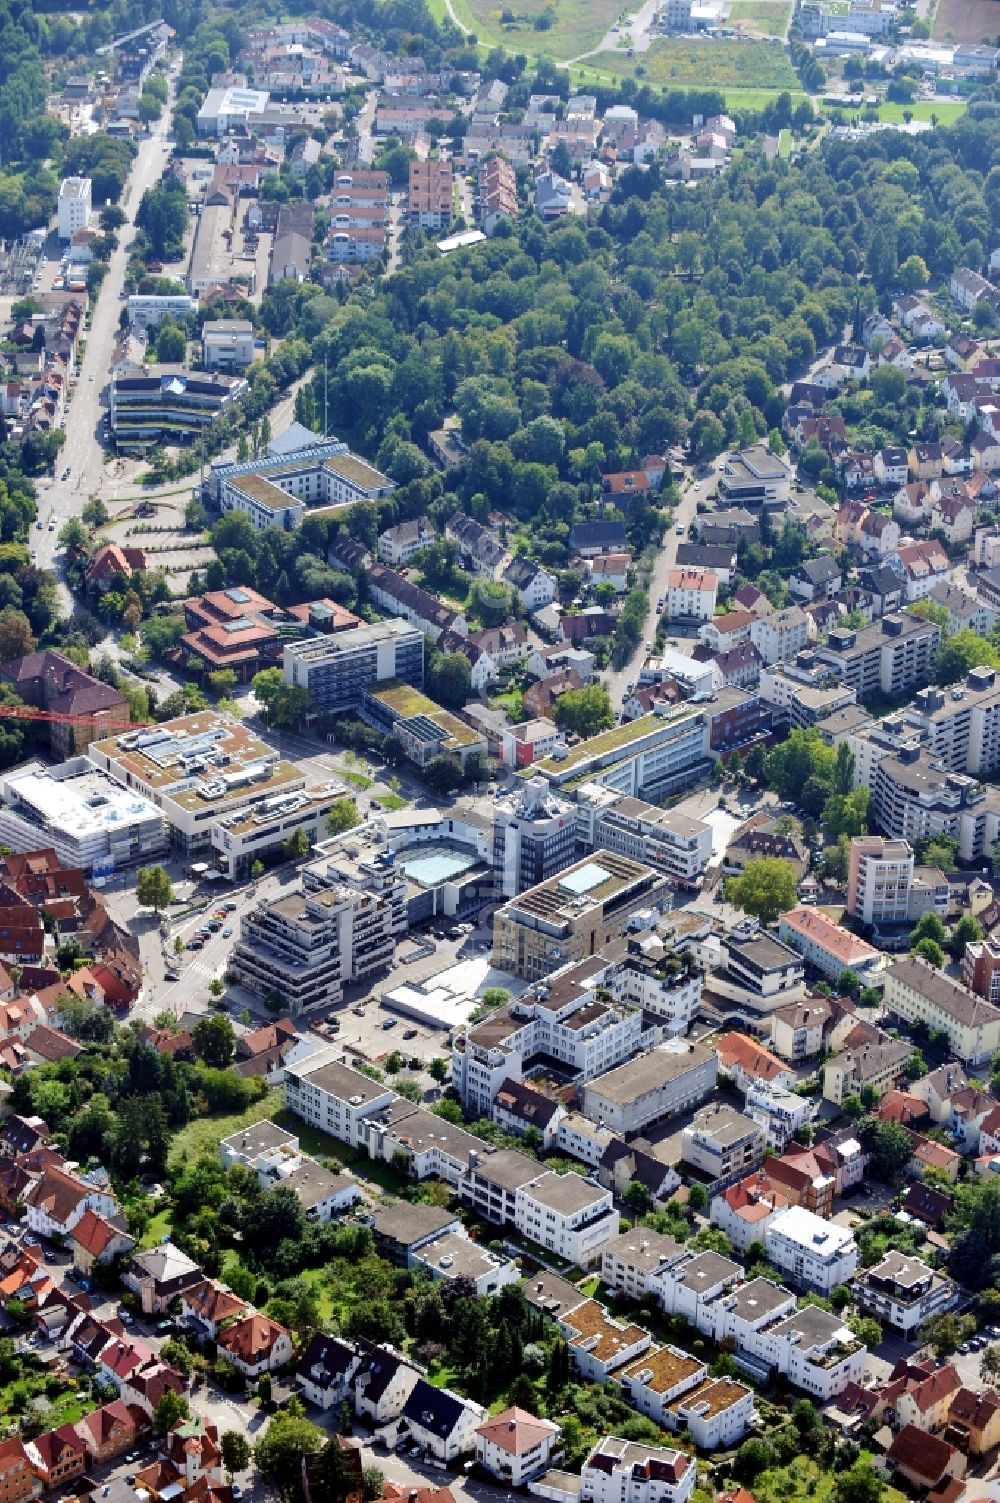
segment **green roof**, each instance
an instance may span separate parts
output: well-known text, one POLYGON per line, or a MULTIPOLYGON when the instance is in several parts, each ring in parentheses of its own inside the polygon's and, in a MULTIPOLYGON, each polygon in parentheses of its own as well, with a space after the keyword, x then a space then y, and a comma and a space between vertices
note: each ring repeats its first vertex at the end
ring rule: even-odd
POLYGON ((665 715, 651 713, 632 721, 614 727, 582 742, 570 749, 566 755, 561 757, 549 756, 534 767, 531 771, 556 773, 564 771, 590 759, 602 756, 628 746, 655 732, 675 723, 679 719, 699 713, 697 705, 684 705, 665 715))

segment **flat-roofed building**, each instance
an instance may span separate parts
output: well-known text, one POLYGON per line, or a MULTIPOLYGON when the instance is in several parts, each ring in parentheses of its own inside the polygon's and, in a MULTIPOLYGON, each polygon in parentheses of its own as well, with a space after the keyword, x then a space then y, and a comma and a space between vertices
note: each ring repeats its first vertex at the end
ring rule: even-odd
POLYGON ((804 965, 798 953, 750 923, 728 933, 723 942, 727 976, 750 997, 758 999, 754 1004, 760 1010, 770 1010, 801 994, 804 983, 804 965))
POLYGON ((956 1303, 958 1292, 956 1285, 946 1276, 933 1270, 917 1257, 890 1249, 878 1263, 858 1273, 854 1281, 853 1290, 856 1301, 863 1310, 909 1338, 928 1320, 949 1309, 956 1303))
POLYGON ((393 680, 421 686, 424 675, 424 637, 420 630, 401 620, 388 620, 336 634, 285 644, 283 664, 286 683, 306 689, 315 708, 330 713, 359 709, 364 690, 372 685, 393 680))
POLYGON ((284 1086, 285 1105, 295 1116, 352 1147, 362 1146, 366 1118, 390 1104, 394 1095, 392 1090, 341 1063, 306 1060, 286 1067, 284 1086))
POLYGON ((603 1281, 609 1288, 617 1290, 630 1299, 640 1301, 652 1292, 652 1279, 682 1253, 683 1245, 667 1235, 638 1225, 608 1242, 603 1250, 601 1276, 603 1281))
POLYGON ((15 853, 52 847, 64 866, 102 875, 156 859, 168 849, 169 837, 162 813, 151 800, 105 776, 83 755, 51 768, 32 763, 11 770, 0 777, 0 839, 15 853))
POLYGON ((706 714, 703 706, 683 703, 662 714, 651 713, 580 742, 576 747, 559 749, 536 765, 536 769, 555 788, 573 791, 589 780, 639 798, 658 799, 696 782, 711 769, 713 759, 708 747, 706 714))
POLYGON ((255 351, 253 326, 249 319, 218 319, 205 321, 202 328, 202 360, 207 369, 243 370, 253 363, 255 351))
POLYGON ((699 1105, 713 1091, 717 1076, 717 1061, 714 1052, 698 1044, 673 1041, 640 1055, 629 1062, 587 1083, 580 1093, 585 1114, 622 1136, 640 1132, 652 1123, 699 1105))
POLYGON ((787 464, 780 458, 771 454, 764 445, 760 444, 725 456, 720 470, 718 487, 720 494, 733 504, 760 506, 767 501, 786 501, 789 495, 791 477, 787 464))
POLYGON ((431 159, 423 160, 410 160, 407 207, 407 217, 410 223, 425 229, 440 230, 447 227, 455 216, 453 167, 450 160, 431 159))
POLYGON ((907 923, 909 915, 909 903, 914 871, 914 852, 907 841, 876 836, 861 836, 851 840, 848 882, 847 913, 867 928, 907 923))
POLYGON ((699 888, 712 853, 712 828, 704 821, 694 819, 676 810, 663 809, 596 783, 585 783, 576 790, 576 839, 586 849, 612 851, 660 870, 680 886, 690 889, 699 888))
POLYGON ((644 1445, 609 1436, 598 1442, 584 1463, 581 1473, 580 1503, 686 1503, 694 1488, 697 1468, 693 1457, 669 1448, 644 1445))
POLYGON ((458 1278, 469 1281, 475 1289, 477 1297, 484 1298, 495 1294, 508 1285, 521 1281, 520 1269, 509 1259, 502 1259, 493 1252, 470 1239, 463 1229, 461 1233, 447 1232, 424 1244, 414 1255, 412 1266, 423 1268, 434 1279, 443 1281, 458 1278))
POLYGON ((576 857, 577 836, 576 812, 572 803, 556 794, 542 778, 531 777, 511 794, 497 800, 494 805, 493 863, 498 893, 510 898, 549 879, 572 864, 576 857))
POLYGON ((471 755, 485 755, 487 749, 486 734, 478 732, 470 724, 438 705, 414 685, 398 680, 392 680, 365 688, 362 692, 359 712, 363 720, 394 737, 410 760, 423 770, 436 756, 444 754, 454 757, 464 768, 471 755))
POLYGON ((765 1232, 764 1243, 769 1262, 795 1284, 827 1296, 836 1285, 849 1283, 857 1269, 859 1253, 853 1234, 849 1229, 822 1218, 800 1206, 791 1206, 770 1222, 765 1232))
POLYGON ((664 904, 669 887, 667 880, 648 866, 602 851, 599 858, 587 858, 508 901, 494 916, 493 964, 523 978, 539 979, 566 962, 597 953, 621 933, 632 913, 664 904))
POLYGON ((897 696, 927 683, 930 676, 930 664, 940 642, 940 628, 924 618, 905 613, 885 616, 868 626, 860 629, 838 628, 830 632, 826 643, 815 650, 818 661, 829 665, 857 694, 859 700, 878 694, 897 696))
POLYGON ((57 206, 57 225, 59 240, 70 241, 76 232, 87 228, 92 210, 92 181, 89 177, 71 176, 62 180, 59 190, 57 206))
POLYGON ((709 1180, 714 1190, 742 1176, 761 1161, 765 1144, 765 1136, 758 1124, 725 1103, 712 1103, 700 1109, 682 1133, 682 1160, 709 1180))
POLYGON ((247 388, 243 377, 218 373, 191 372, 180 366, 157 366, 154 372, 139 375, 113 374, 110 387, 109 426, 115 446, 119 451, 145 447, 156 442, 171 444, 185 443, 196 437, 235 402, 247 388))

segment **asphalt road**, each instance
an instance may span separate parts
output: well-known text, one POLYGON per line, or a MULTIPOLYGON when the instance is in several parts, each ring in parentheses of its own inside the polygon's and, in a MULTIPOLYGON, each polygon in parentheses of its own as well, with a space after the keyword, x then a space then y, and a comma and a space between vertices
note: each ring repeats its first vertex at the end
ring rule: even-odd
POLYGON ((704 500, 717 481, 714 472, 701 479, 697 480, 683 493, 674 515, 674 524, 664 538, 659 551, 648 591, 650 610, 643 635, 630 660, 622 667, 604 675, 604 680, 616 709, 620 710, 629 684, 637 681, 639 668, 646 656, 645 642, 655 640, 660 614, 657 610, 657 599, 666 596, 668 574, 675 565, 678 545, 687 539, 690 526, 696 513, 698 502, 704 500), (683 524, 683 536, 679 536, 675 528, 683 524))
MULTIPOLYGON (((100 438, 106 382, 117 340, 123 287, 129 248, 134 237, 134 217, 145 191, 161 178, 171 149, 166 134, 171 114, 175 74, 169 75, 170 101, 149 136, 142 140, 121 202, 129 222, 118 231, 119 243, 93 309, 80 376, 67 412, 64 445, 56 461, 56 479, 39 481, 39 519, 43 525, 33 539, 39 565, 57 571, 58 533, 67 520, 79 514, 89 497, 98 490, 104 477, 103 449, 100 438), (60 478, 68 468, 70 472, 66 482, 60 478)), ((73 603, 62 582, 59 589, 68 610, 73 603)))

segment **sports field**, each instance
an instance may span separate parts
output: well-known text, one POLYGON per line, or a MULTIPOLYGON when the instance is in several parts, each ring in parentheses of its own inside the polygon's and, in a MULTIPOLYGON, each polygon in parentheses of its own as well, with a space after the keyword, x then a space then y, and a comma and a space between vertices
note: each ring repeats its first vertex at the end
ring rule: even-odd
POLYGON ((995 39, 1000 32, 1000 0, 939 0, 933 31, 934 40, 972 43, 976 44, 995 39))

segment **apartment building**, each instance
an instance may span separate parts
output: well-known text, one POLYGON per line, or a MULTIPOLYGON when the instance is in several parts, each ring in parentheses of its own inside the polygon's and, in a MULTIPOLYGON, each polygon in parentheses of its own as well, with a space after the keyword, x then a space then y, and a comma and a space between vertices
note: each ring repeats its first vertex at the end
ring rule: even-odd
POLYGON ((807 646, 810 634, 810 619, 800 606, 793 605, 765 616, 755 618, 750 627, 750 641, 760 654, 764 663, 769 665, 792 659, 807 646))
POLYGON ((1000 1006, 1000 945, 994 938, 987 938, 981 941, 967 944, 962 961, 962 981, 967 988, 994 1006, 1000 1006))
POLYGON ((950 770, 984 777, 1000 767, 1000 682, 994 669, 983 667, 971 670, 964 684, 956 684, 946 688, 926 687, 916 693, 904 712, 906 720, 921 732, 928 755, 950 770))
POLYGON ((707 737, 707 718, 704 706, 684 702, 661 714, 651 713, 590 738, 571 748, 562 748, 536 765, 539 772, 556 790, 571 782, 574 787, 592 781, 627 795, 656 801, 697 781, 710 771, 713 760, 707 737))
POLYGON ((176 294, 161 293, 157 294, 130 294, 126 302, 127 316, 130 327, 140 333, 147 333, 150 328, 157 328, 164 318, 169 316, 176 321, 181 321, 196 314, 198 309, 198 300, 184 293, 176 294))
POLYGON ((599 859, 589 857, 510 900, 495 912, 493 946, 494 965, 532 981, 544 977, 564 963, 599 953, 608 942, 619 935, 629 917, 640 910, 664 906, 669 885, 663 876, 642 864, 602 851, 599 859))
POLYGON ((713 571, 691 568, 677 568, 669 571, 667 579, 667 614, 672 621, 692 621, 709 622, 713 617, 718 590, 718 577, 713 571))
POLYGON ((769 1262, 796 1285, 826 1295, 838 1284, 848 1284, 856 1271, 859 1257, 857 1245, 850 1230, 820 1217, 801 1206, 791 1206, 771 1221, 765 1231, 764 1242, 769 1262))
POLYGON ((891 965, 884 974, 884 1001, 888 1011, 908 1022, 924 1022, 930 1029, 946 1033, 950 1052, 966 1065, 978 1065, 990 1060, 1000 1046, 1000 1009, 953 980, 918 956, 907 956, 891 965))
POLYGON ((878 1263, 858 1273, 853 1284, 854 1297, 861 1309, 910 1339, 925 1322, 954 1306, 958 1292, 952 1280, 930 1268, 919 1258, 890 1249, 878 1263))
POLYGON ((381 560, 395 570, 406 566, 415 555, 433 543, 437 536, 428 518, 421 516, 415 519, 405 521, 380 533, 378 539, 378 553, 381 560))
POLYGON ((649 954, 633 941, 625 958, 615 962, 608 975, 607 982, 616 1000, 636 1007, 655 1021, 667 1036, 685 1036, 695 1019, 703 988, 703 976, 693 963, 689 952, 681 951, 681 969, 675 968, 673 953, 649 954))
POLYGON ((599 1441, 583 1464, 580 1482, 580 1503, 687 1503, 694 1489, 697 1471, 694 1458, 680 1451, 644 1445, 610 1436, 599 1441))
POLYGON ((57 229, 59 240, 69 242, 75 233, 88 227, 92 209, 92 180, 87 177, 72 176, 63 179, 60 185, 57 204, 57 229))
POLYGON ((314 708, 330 713, 357 710, 364 690, 371 685, 393 680, 420 687, 424 677, 424 637, 422 631, 402 620, 394 619, 339 633, 286 644, 283 650, 283 669, 286 683, 306 689, 314 708))
POLYGON ((876 823, 888 836, 914 841, 943 833, 959 839, 965 856, 964 825, 967 811, 974 812, 986 797, 978 782, 964 774, 949 772, 916 749, 905 748, 896 755, 884 755, 878 762, 872 787, 872 805, 876 823))
POLYGON ((752 1390, 731 1379, 711 1380, 705 1363, 674 1347, 651 1347, 617 1374, 616 1380, 631 1405, 665 1429, 676 1432, 687 1429, 696 1445, 702 1450, 715 1450, 738 1442, 754 1422, 755 1415, 752 1390))
POLYGON ((848 880, 847 914, 869 929, 907 923, 910 919, 910 897, 914 873, 914 853, 909 843, 901 839, 889 839, 879 836, 861 836, 851 840, 848 880))
POLYGON ((651 1124, 701 1104, 714 1089, 717 1076, 717 1060, 714 1052, 701 1045, 673 1040, 636 1057, 626 1064, 586 1083, 580 1092, 582 1109, 587 1116, 621 1136, 639 1133, 651 1124))
POLYGON ((768 1011, 800 995, 804 985, 804 964, 798 953, 763 931, 752 921, 726 935, 723 942, 726 974, 735 985, 742 989, 757 1011, 768 1011))
POLYGON ((764 1133, 765 1147, 780 1152, 790 1143, 797 1131, 811 1119, 813 1108, 809 1101, 778 1085, 765 1082, 754 1082, 747 1088, 745 1100, 745 1113, 764 1133))
POLYGON ((419 160, 410 160, 407 209, 408 222, 423 229, 440 230, 450 225, 454 216, 454 184, 452 162, 437 159, 419 160))
POLYGON ((511 898, 550 879, 573 864, 576 858, 577 837, 574 806, 569 800, 558 796, 543 778, 533 776, 524 785, 493 804, 493 864, 498 894, 511 898))
POLYGON ((886 963, 884 954, 832 920, 818 907, 802 906, 781 915, 778 926, 779 938, 801 954, 806 963, 835 981, 848 969, 869 985, 873 984, 886 963))
POLYGON ((668 1236, 640 1226, 636 1226, 608 1242, 603 1249, 601 1279, 609 1288, 617 1290, 630 1299, 640 1301, 653 1292, 656 1276, 682 1253, 683 1245, 668 1236))
POLYGON ((791 1003, 770 1013, 770 1046, 781 1058, 793 1064, 799 1064, 819 1054, 823 1050, 825 1030, 833 1015, 831 1005, 818 996, 799 1003, 791 1003))
POLYGON ((753 1242, 763 1243, 767 1228, 791 1203, 790 1199, 770 1178, 766 1171, 759 1171, 749 1175, 724 1189, 721 1193, 712 1197, 710 1204, 710 1221, 726 1233, 735 1252, 744 1256, 753 1242))
POLYGON ((261 997, 278 996, 292 1016, 342 1000, 344 986, 370 978, 390 967, 398 938, 407 928, 407 880, 388 853, 350 864, 342 856, 326 857, 303 868, 301 890, 261 902, 241 918, 241 936, 230 956, 230 969, 239 982, 261 997))
POLYGON ((559 1062, 566 1074, 579 1081, 588 1080, 630 1059, 641 1047, 643 1023, 639 1009, 596 1000, 596 988, 607 984, 609 964, 598 954, 560 968, 478 1024, 455 1031, 452 1049, 452 1083, 467 1109, 479 1115, 489 1115, 497 1094, 507 1079, 521 1080, 531 1060, 542 1055, 559 1062))
POLYGON ((506 1486, 522 1487, 534 1477, 550 1469, 557 1459, 561 1432, 559 1426, 513 1406, 486 1420, 476 1431, 476 1459, 483 1469, 506 1486))
POLYGON ((513 224, 519 215, 517 180, 514 168, 504 157, 495 154, 479 167, 477 198, 477 216, 480 229, 488 236, 492 236, 502 219, 513 224))
POLYGON ((599 1187, 575 1174, 562 1175, 547 1170, 528 1183, 518 1186, 515 1193, 514 1224, 520 1233, 556 1256, 567 1260, 575 1266, 586 1268, 601 1260, 605 1248, 618 1231, 619 1219, 611 1191, 599 1187))
POLYGON ((675 810, 663 809, 596 783, 585 783, 576 790, 575 829, 576 841, 586 850, 605 849, 653 867, 684 888, 695 889, 699 887, 712 853, 712 829, 706 822, 691 818, 675 810))
POLYGON ((859 1096, 865 1087, 879 1098, 904 1078, 906 1066, 912 1054, 912 1045, 883 1035, 878 1039, 843 1051, 825 1064, 823 1076, 823 1098, 839 1105, 849 1096, 859 1096))
POLYGON ((743 1176, 761 1161, 765 1144, 764 1134, 758 1124, 725 1103, 713 1103, 700 1109, 682 1133, 682 1159, 709 1182, 713 1191, 743 1176))
POLYGON ((838 628, 830 632, 826 644, 816 648, 817 660, 830 666, 855 693, 860 701, 875 694, 897 696, 927 683, 930 676, 930 664, 940 642, 940 628, 930 621, 908 614, 885 615, 880 620, 860 629, 838 628))
POLYGON ((284 1098, 287 1109, 308 1123, 351 1147, 362 1147, 365 1141, 367 1119, 390 1106, 394 1098, 393 1090, 338 1062, 319 1062, 308 1058, 285 1069, 284 1098))

